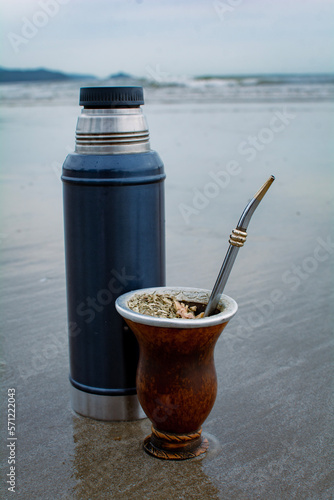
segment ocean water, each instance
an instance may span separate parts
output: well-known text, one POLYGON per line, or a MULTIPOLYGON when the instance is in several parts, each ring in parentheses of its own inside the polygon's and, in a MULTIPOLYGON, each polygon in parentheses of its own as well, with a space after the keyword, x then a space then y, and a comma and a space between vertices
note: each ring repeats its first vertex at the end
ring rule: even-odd
MULTIPOLYGON (((230 232, 235 226, 246 203, 271 174, 277 178, 251 225, 255 234, 247 242, 247 248, 237 262, 227 288, 233 293, 242 290, 241 297, 249 296, 248 281, 254 278, 266 280, 270 273, 278 274, 278 280, 299 259, 317 244, 317 238, 332 225, 333 182, 334 80, 331 76, 274 76, 266 77, 187 79, 176 81, 111 80, 97 84, 106 85, 143 85, 145 97, 143 109, 148 121, 151 146, 163 159, 167 176, 166 189, 167 278, 169 285, 196 285, 211 289, 220 267, 230 232), (265 255, 269 256, 266 265, 261 264, 265 255)), ((58 248, 57 261, 63 263, 62 204, 61 168, 66 155, 74 150, 75 127, 80 108, 78 104, 80 87, 97 83, 72 81, 60 83, 32 83, 1 85, 0 121, 2 170, 1 175, 3 213, 2 249, 11 248, 11 240, 28 266, 38 266, 44 261, 46 246, 58 248), (36 248, 33 254, 22 251, 26 244, 36 248), (34 260, 39 255, 39 264, 34 260)))
MULTIPOLYGON (((316 221, 330 223, 329 205, 332 199, 332 164, 334 156, 332 142, 334 127, 334 76, 291 76, 274 76, 222 78, 143 80, 115 79, 103 82, 75 81, 56 83, 23 83, 0 85, 0 122, 2 171, 1 176, 5 219, 3 233, 17 237, 15 217, 25 219, 25 241, 33 244, 47 235, 62 244, 61 167, 66 155, 73 150, 76 121, 81 109, 78 104, 80 87, 94 85, 140 85, 144 86, 145 104, 143 110, 148 120, 151 146, 162 156, 166 171, 166 218, 169 284, 175 284, 178 279, 190 287, 193 280, 188 254, 190 245, 197 249, 193 257, 197 270, 196 280, 201 286, 210 287, 221 262, 223 243, 236 223, 246 202, 270 175, 278 177, 270 193, 275 224, 269 223, 270 215, 264 209, 257 214, 259 229, 267 221, 268 232, 274 231, 278 241, 274 253, 288 237, 292 252, 300 253, 314 236, 316 221), (302 230, 298 227, 298 239, 292 236, 303 216, 305 220, 302 230), (208 247, 212 258, 201 264, 208 247), (58 207, 48 204, 53 197, 58 207), (30 225, 38 232, 28 230, 30 225)), ((254 252, 252 266, 246 270, 256 269, 256 261, 263 254, 254 252)), ((9 242, 9 236, 2 240, 4 244, 9 242)))
POLYGON ((270 102, 282 102, 325 101, 334 99, 334 75, 271 75, 235 77, 219 77, 185 78, 161 77, 157 72, 154 79, 115 78, 111 80, 101 81, 83 81, 73 80, 66 82, 25 82, 0 85, 0 100, 2 105, 43 104, 64 104, 77 103, 78 97, 78 90, 79 86, 140 85, 144 87, 146 95, 151 102, 190 102, 194 101, 206 103, 215 102, 227 103, 270 102))

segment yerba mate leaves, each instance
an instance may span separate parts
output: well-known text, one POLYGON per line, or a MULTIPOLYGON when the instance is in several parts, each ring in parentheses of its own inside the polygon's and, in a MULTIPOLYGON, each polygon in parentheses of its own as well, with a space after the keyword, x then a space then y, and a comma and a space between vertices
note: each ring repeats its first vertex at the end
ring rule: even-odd
POLYGON ((196 311, 198 310, 198 305, 188 304, 184 302, 179 302, 175 297, 164 294, 152 293, 154 294, 148 294, 136 295, 128 301, 128 307, 138 313, 156 317, 173 319, 173 318, 196 319, 203 317, 204 313, 202 312, 196 315, 196 311))

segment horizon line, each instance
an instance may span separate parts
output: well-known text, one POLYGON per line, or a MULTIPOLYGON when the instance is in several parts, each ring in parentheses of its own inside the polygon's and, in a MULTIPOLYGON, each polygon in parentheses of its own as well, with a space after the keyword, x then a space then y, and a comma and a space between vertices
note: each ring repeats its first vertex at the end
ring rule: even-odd
MULTIPOLYGON (((303 72, 265 72, 243 73, 206 73, 194 75, 176 74, 171 74, 167 73, 167 78, 172 78, 185 77, 194 79, 217 78, 231 78, 250 77, 273 76, 334 76, 334 71, 316 71, 314 72, 307 71, 303 72)), ((120 77, 128 77, 136 79, 149 79, 147 75, 140 76, 120 70, 105 76, 98 76, 94 74, 77 72, 68 72, 64 70, 54 69, 42 66, 33 68, 7 67, 0 65, 0 70, 11 71, 30 72, 39 71, 46 71, 63 74, 66 76, 79 76, 92 77, 99 80, 104 80, 114 76, 120 75, 120 77)))

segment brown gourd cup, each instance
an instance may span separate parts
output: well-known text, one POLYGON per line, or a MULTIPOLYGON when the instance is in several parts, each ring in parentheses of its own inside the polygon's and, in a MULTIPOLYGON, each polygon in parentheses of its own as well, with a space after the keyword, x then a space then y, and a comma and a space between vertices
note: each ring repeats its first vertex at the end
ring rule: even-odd
POLYGON ((138 290, 126 293, 116 299, 116 307, 138 340, 140 351, 136 382, 138 399, 145 413, 152 423, 152 433, 144 441, 144 449, 153 456, 164 459, 189 459, 206 452, 209 445, 208 440, 203 438, 201 427, 213 407, 217 392, 217 379, 214 361, 214 350, 217 340, 229 321, 237 311, 237 303, 230 297, 222 295, 217 308, 218 313, 201 319, 161 318, 137 313, 128 307, 129 300, 135 295, 155 293, 175 296, 180 301, 207 304, 211 291, 197 288, 165 287, 157 287, 138 290))

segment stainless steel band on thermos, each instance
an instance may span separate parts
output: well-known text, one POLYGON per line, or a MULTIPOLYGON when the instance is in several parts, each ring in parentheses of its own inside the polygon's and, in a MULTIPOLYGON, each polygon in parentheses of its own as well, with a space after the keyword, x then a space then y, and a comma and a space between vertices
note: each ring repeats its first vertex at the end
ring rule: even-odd
POLYGON ((137 399, 135 380, 138 357, 138 346, 135 338, 115 309, 115 301, 118 296, 133 289, 165 285, 164 172, 163 164, 158 154, 150 149, 148 127, 140 106, 144 103, 142 87, 95 87, 80 89, 80 104, 84 106, 77 123, 75 152, 67 156, 63 166, 62 180, 63 184, 66 274, 69 336, 71 397, 73 409, 80 414, 102 420, 130 420, 140 418, 144 416, 137 399))

